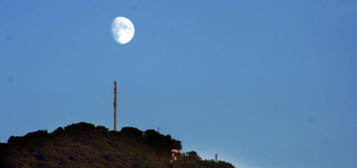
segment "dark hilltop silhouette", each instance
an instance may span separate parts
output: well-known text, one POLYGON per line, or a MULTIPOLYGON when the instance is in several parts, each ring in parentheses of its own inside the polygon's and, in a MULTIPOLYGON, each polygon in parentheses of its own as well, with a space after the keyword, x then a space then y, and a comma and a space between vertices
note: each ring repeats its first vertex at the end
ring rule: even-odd
POLYGON ((223 161, 203 160, 193 151, 179 154, 176 161, 172 161, 172 149, 181 150, 182 146, 180 141, 174 139, 169 135, 163 135, 154 130, 150 130, 142 131, 136 128, 130 127, 126 127, 118 131, 110 131, 106 128, 102 126, 96 126, 84 122, 70 125, 63 128, 61 127, 50 133, 45 130, 41 130, 33 132, 21 137, 10 137, 7 143, 0 143, 0 168, 235 168, 232 164, 223 161))

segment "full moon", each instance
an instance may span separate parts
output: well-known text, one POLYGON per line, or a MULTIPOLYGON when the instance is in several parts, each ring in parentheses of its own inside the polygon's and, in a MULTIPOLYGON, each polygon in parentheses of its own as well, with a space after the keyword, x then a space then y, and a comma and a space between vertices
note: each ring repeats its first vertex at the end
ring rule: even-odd
POLYGON ((117 17, 113 20, 112 25, 112 34, 115 40, 120 44, 126 44, 131 41, 135 33, 135 29, 134 25, 128 18, 124 17, 117 17))

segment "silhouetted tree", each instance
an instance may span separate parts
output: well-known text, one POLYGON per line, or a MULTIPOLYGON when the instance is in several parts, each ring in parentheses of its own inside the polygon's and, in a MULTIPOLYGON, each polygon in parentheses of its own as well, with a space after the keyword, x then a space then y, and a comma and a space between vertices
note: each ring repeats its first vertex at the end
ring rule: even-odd
POLYGON ((186 158, 189 160, 201 161, 202 159, 198 156, 197 152, 193 151, 188 152, 186 154, 186 158))
POLYGON ((136 128, 132 127, 125 127, 121 129, 120 133, 124 135, 129 136, 142 137, 143 135, 143 131, 140 130, 136 128))

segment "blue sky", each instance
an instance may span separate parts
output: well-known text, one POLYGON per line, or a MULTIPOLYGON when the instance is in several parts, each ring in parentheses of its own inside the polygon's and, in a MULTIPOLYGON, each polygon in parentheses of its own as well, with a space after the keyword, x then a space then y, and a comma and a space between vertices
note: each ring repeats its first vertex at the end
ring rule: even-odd
POLYGON ((32 1, 0 0, 0 141, 5 143, 12 134, 18 136, 40 129, 52 130, 60 126, 83 121, 112 128, 112 89, 114 80, 119 80, 119 126, 133 126, 143 129, 157 128, 183 141, 184 151, 195 150, 206 158, 211 158, 218 152, 219 158, 233 163, 240 168, 333 168, 338 167, 357 168, 357 20, 357 2, 350 0, 310 0, 288 1, 284 0, 190 1, 129 0, 53 1, 36 0, 32 1), (135 38, 128 45, 118 45, 111 36, 111 21, 118 16, 125 16, 132 20, 136 28, 135 38))

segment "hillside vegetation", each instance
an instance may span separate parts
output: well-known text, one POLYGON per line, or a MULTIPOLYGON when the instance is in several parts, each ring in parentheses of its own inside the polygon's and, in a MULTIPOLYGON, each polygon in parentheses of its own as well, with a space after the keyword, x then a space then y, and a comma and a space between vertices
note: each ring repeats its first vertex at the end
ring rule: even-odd
POLYGON ((171 156, 171 149, 182 149, 181 142, 170 137, 170 135, 163 135, 153 130, 142 131, 136 128, 130 127, 126 127, 119 131, 110 131, 106 128, 102 126, 96 126, 86 123, 73 124, 63 128, 61 127, 50 133, 44 130, 33 132, 21 137, 10 137, 7 144, 0 144, 0 167, 3 168, 235 168, 231 164, 223 161, 203 160, 194 151, 188 152, 183 154, 178 161, 170 162, 171 156))

